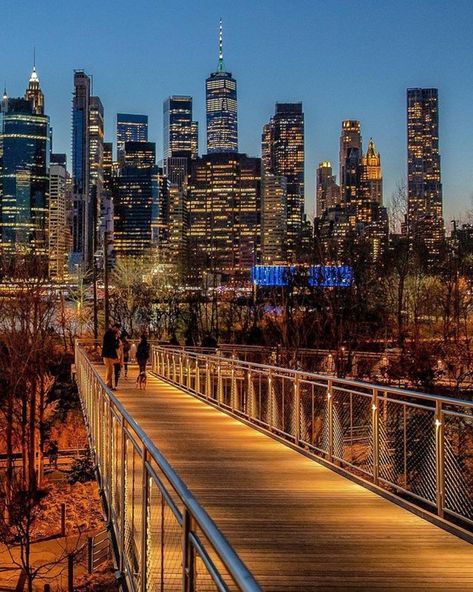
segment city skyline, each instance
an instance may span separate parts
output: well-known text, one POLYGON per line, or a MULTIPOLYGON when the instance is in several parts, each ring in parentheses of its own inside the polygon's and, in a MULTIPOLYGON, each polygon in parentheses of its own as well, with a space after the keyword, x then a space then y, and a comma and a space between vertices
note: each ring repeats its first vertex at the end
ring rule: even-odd
MULTIPOLYGON (((218 57, 218 20, 222 17, 225 29, 225 66, 239 82, 239 151, 252 156, 260 156, 259 138, 262 126, 270 117, 275 102, 302 101, 306 120, 306 211, 311 217, 314 211, 315 173, 319 161, 331 161, 336 171, 338 127, 343 119, 361 120, 366 138, 373 136, 383 157, 384 194, 387 205, 398 181, 405 180, 407 171, 406 152, 405 92, 408 87, 434 87, 439 89, 440 119, 440 146, 446 223, 472 207, 473 173, 469 164, 473 157, 473 106, 468 103, 468 90, 473 82, 470 72, 453 67, 471 52, 472 41, 467 34, 473 18, 473 8, 467 2, 457 2, 454 14, 441 2, 420 2, 410 7, 409 20, 404 17, 407 2, 385 4, 381 11, 373 2, 365 2, 356 32, 347 28, 355 9, 343 1, 318 4, 299 2, 293 19, 294 31, 291 35, 283 34, 283 7, 265 2, 252 3, 251 17, 246 2, 239 9, 222 2, 216 15, 214 6, 206 2, 199 4, 200 11, 190 4, 186 9, 185 39, 171 47, 163 41, 177 23, 178 15, 166 2, 158 12, 150 2, 139 2, 139 9, 127 22, 127 32, 139 32, 115 58, 106 48, 119 42, 125 31, 118 22, 124 13, 124 2, 113 3, 117 10, 111 16, 107 1, 94 9, 95 18, 89 43, 74 46, 75 30, 65 33, 51 25, 61 16, 48 13, 44 15, 30 14, 32 3, 28 1, 14 10, 9 8, 13 30, 22 26, 23 39, 0 46, 4 55, 14 55, 15 59, 6 60, 0 74, 6 82, 8 94, 15 97, 21 94, 24 83, 18 72, 30 73, 33 51, 23 42, 26 37, 36 48, 36 62, 46 100, 46 109, 54 129, 54 152, 70 152, 70 101, 72 69, 83 68, 93 76, 93 93, 101 97, 105 111, 105 140, 113 140, 116 113, 147 113, 150 123, 150 140, 157 142, 157 155, 162 155, 162 102, 168 95, 181 94, 193 97, 196 120, 205 128, 205 79, 214 68, 218 57), (65 49, 53 60, 48 58, 53 46, 65 49), (156 65, 139 57, 156 54, 156 65), (146 43, 151 41, 151 28, 159 33, 145 51, 146 43), (442 30, 431 26, 441 18, 444 25, 442 30), (418 32, 416 40, 410 38, 414 29, 418 32), (343 37, 343 50, 336 43, 343 37), (435 40, 431 38, 432 29, 437 31, 435 40), (49 31, 48 39, 42 32, 42 28, 49 31), (396 21, 402 19, 402 31, 396 21)), ((63 25, 71 25, 82 16, 72 7, 63 25)), ((199 134, 200 153, 205 154, 205 134, 199 134)))

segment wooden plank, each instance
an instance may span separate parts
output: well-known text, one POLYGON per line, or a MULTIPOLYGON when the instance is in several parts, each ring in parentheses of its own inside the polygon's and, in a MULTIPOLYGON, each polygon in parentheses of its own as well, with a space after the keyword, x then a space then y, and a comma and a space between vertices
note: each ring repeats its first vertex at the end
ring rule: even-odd
POLYGON ((182 391, 149 375, 147 391, 135 389, 135 373, 131 371, 129 379, 121 383, 116 395, 171 463, 261 584, 264 590, 284 592, 318 590, 473 590, 473 546, 370 491, 182 391))

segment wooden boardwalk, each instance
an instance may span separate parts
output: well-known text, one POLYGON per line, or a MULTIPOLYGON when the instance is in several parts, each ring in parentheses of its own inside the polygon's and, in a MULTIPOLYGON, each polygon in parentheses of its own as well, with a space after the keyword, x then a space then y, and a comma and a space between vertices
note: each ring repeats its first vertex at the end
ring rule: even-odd
POLYGON ((150 375, 146 392, 135 389, 135 372, 131 371, 129 380, 122 380, 116 395, 167 458, 266 591, 286 592, 320 590, 358 591, 385 590, 473 590, 473 546, 327 468, 190 395, 150 375))

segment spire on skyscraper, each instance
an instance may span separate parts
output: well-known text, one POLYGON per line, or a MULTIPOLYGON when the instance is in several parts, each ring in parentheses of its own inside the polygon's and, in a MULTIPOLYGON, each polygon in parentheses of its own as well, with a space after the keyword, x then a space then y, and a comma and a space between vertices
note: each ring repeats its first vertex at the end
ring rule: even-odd
POLYGON ((224 72, 223 50, 223 24, 222 19, 220 19, 219 30, 219 53, 218 68, 218 72, 224 72))
POLYGON ((35 57, 35 51, 34 49, 33 60, 33 67, 32 72, 30 76, 29 83, 25 95, 25 99, 30 101, 33 105, 33 110, 35 114, 44 114, 44 96, 42 92, 40 87, 39 78, 36 70, 35 57))
POLYGON ((374 142, 372 138, 370 138, 367 152, 367 156, 371 157, 375 157, 376 155, 376 148, 374 142))

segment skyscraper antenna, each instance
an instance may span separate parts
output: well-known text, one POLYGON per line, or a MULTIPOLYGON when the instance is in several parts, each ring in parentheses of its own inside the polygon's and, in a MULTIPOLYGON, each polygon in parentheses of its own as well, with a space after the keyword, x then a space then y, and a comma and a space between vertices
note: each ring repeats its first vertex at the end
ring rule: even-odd
POLYGON ((36 54, 35 47, 33 49, 33 69, 35 69, 36 63, 36 57, 35 59, 36 54))
POLYGON ((219 53, 218 70, 219 72, 223 72, 224 70, 223 53, 223 24, 222 19, 220 19, 219 32, 219 53))

